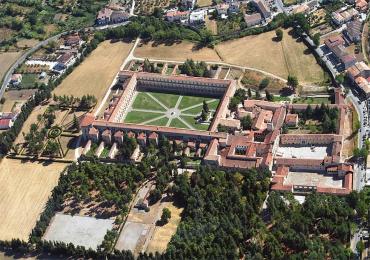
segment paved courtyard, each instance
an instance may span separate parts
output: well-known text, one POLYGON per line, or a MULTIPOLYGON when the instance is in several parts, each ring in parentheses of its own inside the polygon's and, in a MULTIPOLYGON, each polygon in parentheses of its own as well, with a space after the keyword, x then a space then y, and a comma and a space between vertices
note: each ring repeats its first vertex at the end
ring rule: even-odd
POLYGON ((322 159, 326 156, 330 154, 330 150, 329 146, 313 146, 315 147, 307 146, 279 146, 277 150, 277 155, 282 157, 285 158, 289 158, 318 159, 322 159))
POLYGON ((174 94, 150 92, 136 92, 132 105, 125 117, 123 121, 127 123, 133 123, 147 125, 165 126, 189 129, 208 130, 212 117, 218 106, 220 100, 218 99, 206 97, 186 96, 174 94), (211 113, 208 122, 201 123, 196 119, 200 116, 203 106, 203 100, 207 103, 211 113))
POLYGON ((343 185, 343 179, 334 178, 331 176, 315 172, 289 172, 289 173, 284 183, 285 185, 289 184, 294 185, 302 185, 317 186, 322 187, 337 188, 341 188, 343 185))
POLYGON ((53 241, 59 241, 67 243, 72 243, 76 245, 84 246, 86 248, 91 248, 95 250, 102 242, 108 230, 111 230, 113 226, 114 220, 106 219, 99 219, 92 217, 78 216, 74 216, 62 214, 57 213, 51 222, 43 238, 44 240, 53 241))

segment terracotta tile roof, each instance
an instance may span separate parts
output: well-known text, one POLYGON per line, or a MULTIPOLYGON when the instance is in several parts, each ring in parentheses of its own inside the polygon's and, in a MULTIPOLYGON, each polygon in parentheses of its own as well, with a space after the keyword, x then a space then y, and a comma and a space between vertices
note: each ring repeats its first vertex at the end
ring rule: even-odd
POLYGON ((88 113, 86 114, 81 118, 80 123, 80 127, 86 127, 92 125, 93 121, 94 123, 95 117, 92 113, 88 113))

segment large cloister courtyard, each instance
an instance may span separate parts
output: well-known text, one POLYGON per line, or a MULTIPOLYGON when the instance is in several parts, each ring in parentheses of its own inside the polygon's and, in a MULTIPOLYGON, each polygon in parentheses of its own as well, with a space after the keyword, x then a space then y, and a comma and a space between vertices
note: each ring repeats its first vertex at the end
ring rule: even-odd
POLYGON ((138 91, 136 93, 131 106, 123 120, 126 123, 131 123, 147 125, 164 126, 197 130, 208 130, 214 114, 219 104, 220 100, 216 98, 192 96, 154 92, 146 92, 138 91), (205 122, 201 122, 200 117, 203 107, 204 100, 208 105, 209 111, 210 111, 208 120, 205 122))

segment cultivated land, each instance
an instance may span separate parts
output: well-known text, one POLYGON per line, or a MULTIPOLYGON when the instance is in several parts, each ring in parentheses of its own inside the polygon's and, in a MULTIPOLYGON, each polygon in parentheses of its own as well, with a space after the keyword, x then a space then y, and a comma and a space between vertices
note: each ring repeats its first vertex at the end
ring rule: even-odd
POLYGON ((158 45, 153 44, 153 42, 149 42, 148 44, 143 44, 137 47, 134 54, 136 57, 165 60, 183 61, 187 59, 191 59, 199 61, 221 61, 219 57, 215 51, 209 48, 196 49, 195 44, 185 41, 180 42, 182 43, 176 43, 169 45, 162 44, 158 45))
POLYGON ((217 108, 219 103, 219 99, 206 97, 184 96, 176 94, 172 94, 153 92, 138 92, 136 95, 132 106, 125 117, 124 122, 129 123, 133 123, 146 125, 167 126, 182 128, 203 130, 207 130, 209 126, 209 123, 197 123, 197 118, 201 113, 203 105, 203 101, 206 101, 211 112, 214 113, 217 108))
POLYGON ((252 67, 263 70, 284 78, 287 78, 288 74, 296 75, 301 83, 321 83, 324 79, 324 73, 320 66, 317 63, 313 55, 309 53, 309 51, 304 43, 299 42, 288 34, 289 30, 284 30, 284 36, 282 42, 277 42, 273 40, 275 36, 275 32, 273 31, 254 36, 250 36, 235 40, 224 42, 216 46, 216 51, 225 62, 242 66, 252 67))
POLYGON ((50 195, 52 190, 57 184, 61 172, 66 166, 66 164, 52 162, 54 163, 26 162, 20 160, 10 159, 2 159, 0 166, 0 217, 1 221, 0 230, 0 240, 10 240, 13 238, 18 238, 27 241, 29 235, 36 223, 50 195))
POLYGON ((0 54, 0 83, 7 71, 11 66, 22 54, 22 52, 5 52, 0 54))
POLYGON ((87 94, 94 95, 98 100, 98 104, 101 102, 108 88, 119 71, 122 64, 131 49, 132 44, 121 42, 112 43, 109 41, 105 41, 98 46, 84 61, 56 88, 54 92, 57 95, 72 95, 76 97, 80 97, 87 94))

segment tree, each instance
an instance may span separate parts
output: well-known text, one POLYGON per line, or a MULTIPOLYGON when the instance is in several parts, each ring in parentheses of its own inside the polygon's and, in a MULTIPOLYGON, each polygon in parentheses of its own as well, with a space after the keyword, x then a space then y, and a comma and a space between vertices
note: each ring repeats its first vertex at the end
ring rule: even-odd
POLYGON ((312 39, 314 43, 316 46, 317 48, 320 44, 320 33, 316 33, 316 35, 315 33, 312 39))
POLYGON ((274 96, 271 94, 270 93, 268 90, 265 90, 266 100, 269 101, 273 101, 274 100, 274 96))
POLYGON ((203 102, 203 110, 207 113, 209 113, 209 107, 205 100, 203 102))
POLYGON ((289 75, 287 79, 287 83, 295 92, 296 87, 299 85, 298 80, 296 76, 289 75))
POLYGON ((280 41, 283 39, 283 31, 281 29, 277 29, 275 30, 276 38, 279 42, 280 41))
POLYGON ((261 95, 259 91, 256 91, 255 96, 256 99, 260 99, 261 97, 261 95))
POLYGON ((72 128, 77 130, 78 132, 80 129, 80 125, 78 120, 76 116, 76 115, 75 113, 73 117, 72 128))
POLYGON ((203 109, 201 113, 201 120, 203 121, 207 121, 208 117, 208 113, 203 109))
POLYGON ((168 223, 168 221, 171 217, 171 211, 167 208, 163 208, 161 218, 161 220, 160 220, 163 225, 168 223))
POLYGON ((252 97, 252 93, 250 88, 248 88, 247 94, 250 99, 252 97))
POLYGON ((360 256, 362 256, 362 252, 365 250, 365 246, 362 240, 358 241, 356 245, 356 249, 360 256))
POLYGON ((144 60, 143 68, 144 72, 152 72, 151 69, 152 67, 150 61, 147 59, 144 60))
POLYGON ((250 116, 251 115, 248 115, 246 116, 241 119, 241 123, 243 130, 250 130, 252 126, 252 120, 250 116))
POLYGON ((267 78, 263 78, 265 79, 262 79, 259 85, 259 89, 261 90, 266 88, 266 86, 267 88, 270 82, 271 81, 267 78))

